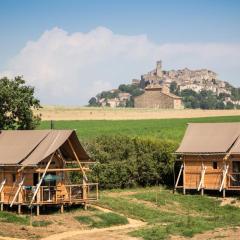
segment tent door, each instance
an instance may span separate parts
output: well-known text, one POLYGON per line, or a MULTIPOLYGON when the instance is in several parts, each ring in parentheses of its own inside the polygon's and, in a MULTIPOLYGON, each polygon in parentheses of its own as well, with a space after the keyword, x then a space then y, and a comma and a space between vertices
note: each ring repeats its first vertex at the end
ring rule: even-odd
POLYGON ((240 161, 232 161, 232 172, 230 180, 231 186, 238 187, 240 187, 240 161))

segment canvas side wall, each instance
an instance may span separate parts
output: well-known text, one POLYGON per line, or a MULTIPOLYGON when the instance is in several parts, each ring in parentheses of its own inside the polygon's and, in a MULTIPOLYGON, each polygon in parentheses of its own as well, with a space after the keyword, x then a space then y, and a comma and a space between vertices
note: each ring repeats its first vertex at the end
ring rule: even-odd
POLYGON ((221 156, 185 156, 184 158, 185 166, 185 170, 184 185, 185 189, 197 189, 199 185, 201 177, 201 173, 202 169, 206 167, 203 184, 204 188, 204 189, 215 190, 219 189, 221 185, 222 178, 223 164, 223 157, 221 156))

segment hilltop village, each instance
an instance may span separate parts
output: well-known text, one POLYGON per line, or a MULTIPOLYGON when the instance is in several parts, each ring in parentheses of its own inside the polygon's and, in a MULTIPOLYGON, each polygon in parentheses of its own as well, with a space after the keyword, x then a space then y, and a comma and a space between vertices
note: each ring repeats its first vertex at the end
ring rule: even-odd
POLYGON ((90 99, 89 104, 91 106, 127 107, 148 108, 170 108, 174 109, 189 108, 218 109, 226 109, 239 108, 240 104, 240 93, 239 89, 233 87, 227 82, 219 79, 216 73, 207 69, 191 70, 187 68, 176 70, 171 70, 167 71, 162 69, 162 61, 156 61, 156 67, 151 71, 142 75, 140 79, 132 79, 131 84, 123 84, 118 87, 118 89, 113 89, 109 91, 105 91, 90 99))
POLYGON ((133 84, 138 82, 142 88, 149 84, 154 84, 159 83, 170 88, 171 82, 175 82, 179 88, 180 91, 187 89, 191 89, 198 93, 202 90, 208 90, 218 95, 221 93, 231 94, 231 91, 226 89, 226 82, 219 80, 216 73, 208 69, 192 70, 185 68, 181 70, 174 70, 164 71, 162 68, 162 61, 157 61, 156 68, 146 74, 142 75, 140 80, 135 79, 131 81, 133 84))

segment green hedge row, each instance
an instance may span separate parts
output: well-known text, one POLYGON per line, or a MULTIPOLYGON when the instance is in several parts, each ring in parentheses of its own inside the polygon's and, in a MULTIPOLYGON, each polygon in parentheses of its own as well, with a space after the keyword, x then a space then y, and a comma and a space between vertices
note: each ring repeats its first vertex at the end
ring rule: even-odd
POLYGON ((98 137, 94 140, 86 143, 86 147, 91 156, 96 162, 92 168, 90 176, 91 181, 95 182, 99 182, 100 188, 104 189, 132 187, 137 186, 148 186, 160 184, 172 184, 173 181, 172 174, 173 165, 175 158, 173 154, 176 148, 176 143, 169 141, 147 138, 148 139, 140 138, 134 138, 126 136, 120 136, 104 136, 98 137))

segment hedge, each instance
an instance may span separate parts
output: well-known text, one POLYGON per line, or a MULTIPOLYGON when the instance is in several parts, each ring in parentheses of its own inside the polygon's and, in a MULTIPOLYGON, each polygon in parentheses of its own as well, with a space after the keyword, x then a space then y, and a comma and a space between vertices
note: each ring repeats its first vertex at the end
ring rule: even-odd
POLYGON ((96 160, 96 164, 92 167, 92 171, 90 175, 90 180, 94 182, 99 182, 100 188, 104 189, 119 188, 125 188, 139 186, 149 186, 161 184, 166 184, 164 185, 172 184, 173 179, 172 174, 173 165, 175 158, 173 154, 176 148, 176 143, 170 141, 148 138, 146 139, 137 137, 133 138, 128 136, 121 136, 117 135, 115 136, 101 136, 89 142, 85 143, 87 150, 91 154, 92 159, 96 160))

